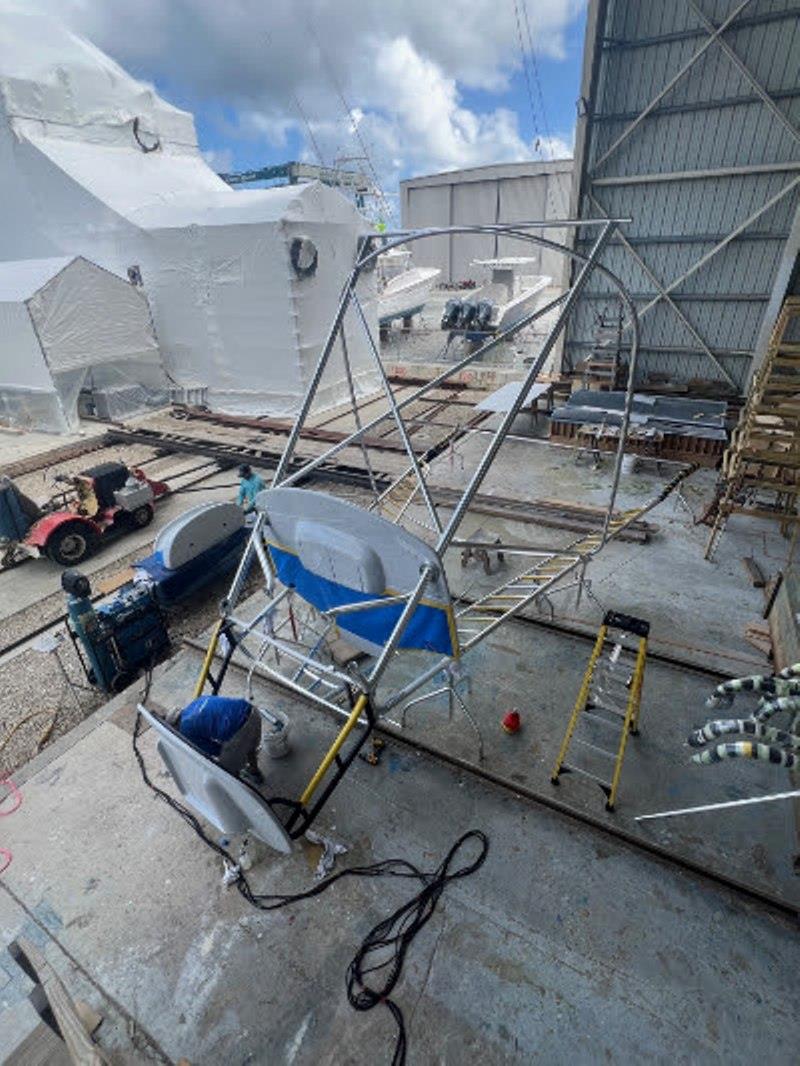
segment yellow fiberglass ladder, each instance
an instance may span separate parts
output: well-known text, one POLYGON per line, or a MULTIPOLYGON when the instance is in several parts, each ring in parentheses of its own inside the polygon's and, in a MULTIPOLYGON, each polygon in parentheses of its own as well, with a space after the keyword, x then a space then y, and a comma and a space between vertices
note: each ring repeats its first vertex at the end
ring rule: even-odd
POLYGON ((596 782, 607 797, 606 810, 614 811, 628 735, 638 733, 641 693, 646 662, 649 622, 614 611, 607 611, 600 629, 551 776, 551 782, 557 786, 561 774, 576 773, 596 782), (573 762, 565 761, 571 749, 573 762))

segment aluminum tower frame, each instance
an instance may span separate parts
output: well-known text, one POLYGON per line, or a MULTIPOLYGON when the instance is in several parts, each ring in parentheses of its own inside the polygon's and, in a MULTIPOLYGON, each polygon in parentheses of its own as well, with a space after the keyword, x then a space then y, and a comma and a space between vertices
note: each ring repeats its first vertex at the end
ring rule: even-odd
MULTIPOLYGON (((403 723, 406 711, 424 699, 447 692, 451 710, 457 703, 480 738, 480 733, 457 689, 459 681, 454 661, 512 616, 556 588, 584 587, 588 561, 614 536, 665 496, 687 471, 683 471, 646 507, 614 515, 632 403, 638 339, 637 311, 623 284, 598 259, 624 219, 592 220, 544 220, 507 224, 448 227, 392 233, 364 240, 344 288, 312 378, 273 479, 272 488, 295 486, 345 447, 364 444, 364 436, 385 420, 394 419, 408 455, 410 465, 398 481, 409 480, 428 510, 440 567, 448 548, 458 546, 457 531, 541 369, 565 327, 568 316, 589 277, 596 269, 612 284, 630 319, 633 339, 628 368, 627 386, 607 508, 601 529, 561 550, 530 550, 535 564, 511 583, 521 588, 499 612, 496 604, 480 608, 490 597, 477 601, 478 616, 472 606, 461 612, 471 624, 477 616, 483 623, 469 637, 455 643, 452 656, 440 656, 410 682, 379 700, 377 688, 429 583, 437 577, 431 564, 422 567, 415 586, 390 597, 390 602, 403 605, 390 636, 366 672, 323 663, 315 656, 327 633, 311 625, 301 641, 298 630, 306 626, 291 609, 295 590, 277 587, 275 571, 263 539, 267 516, 259 513, 211 640, 194 694, 199 697, 208 681, 216 693, 236 649, 252 664, 250 670, 323 707, 347 719, 298 801, 275 800, 291 809, 287 830, 295 838, 309 826, 381 716, 398 707, 403 723), (395 399, 381 362, 379 348, 356 289, 359 278, 384 251, 435 236, 487 232, 511 237, 556 250, 580 265, 571 287, 539 310, 532 310, 500 334, 493 336, 398 403, 395 399), (503 417, 448 521, 442 522, 433 503, 422 464, 412 449, 402 410, 556 307, 560 309, 539 354, 527 370, 517 398, 503 417), (345 315, 351 304, 365 333, 386 395, 388 410, 362 424, 352 388, 350 396, 357 429, 312 460, 293 464, 297 444, 311 412, 315 396, 340 335, 346 368, 347 352, 343 330, 345 315), (253 617, 245 618, 235 612, 253 562, 259 561, 269 598, 253 617), (589 226, 599 231, 588 256, 546 239, 540 231, 551 228, 576 229, 589 226), (352 730, 359 724, 366 727, 344 757, 339 753, 352 730), (432 691, 412 699, 413 695, 441 674, 445 680, 432 691), (214 678, 210 672, 222 637, 222 665, 214 678), (282 660, 292 663, 295 673, 288 677, 276 668, 282 660), (267 649, 275 654, 275 668, 262 661, 267 649), (328 780, 320 798, 311 802, 326 775, 328 780), (258 651, 249 650, 246 641, 258 639, 258 651), (294 640, 281 635, 290 624, 294 640), (278 620, 288 605, 291 612, 278 620)), ((348 604, 315 615, 330 626, 344 612, 368 609, 383 600, 348 604)))

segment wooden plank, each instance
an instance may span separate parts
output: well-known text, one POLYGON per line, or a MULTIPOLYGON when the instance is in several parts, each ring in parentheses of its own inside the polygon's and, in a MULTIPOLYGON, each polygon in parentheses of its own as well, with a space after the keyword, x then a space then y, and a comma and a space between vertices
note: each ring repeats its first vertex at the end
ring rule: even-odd
POLYGON ((3 1060, 5 1066, 72 1066, 72 1061, 64 1043, 45 1022, 40 1022, 25 1038, 11 1054, 3 1060))
POLYGON ((746 556, 742 558, 742 562, 751 580, 752 587, 762 589, 766 586, 767 580, 765 575, 754 557, 750 556, 746 556))
POLYGON ((38 948, 25 938, 19 936, 17 943, 36 973, 52 1010, 70 1057, 75 1066, 102 1066, 109 1061, 87 1032, 72 1000, 60 979, 38 948))

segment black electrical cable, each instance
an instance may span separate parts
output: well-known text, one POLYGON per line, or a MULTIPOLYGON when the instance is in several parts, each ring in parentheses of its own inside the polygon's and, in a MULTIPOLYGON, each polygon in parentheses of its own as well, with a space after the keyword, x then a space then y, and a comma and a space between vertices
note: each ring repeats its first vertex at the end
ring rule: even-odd
MULTIPOLYGON (((382 1003, 389 1009, 398 1028, 391 1066, 402 1066, 406 1058, 407 1037, 403 1012, 391 995, 401 975, 406 954, 414 938, 429 921, 444 890, 450 882, 471 875, 483 865, 488 853, 488 838, 481 830, 470 830, 459 837, 435 871, 423 871, 405 859, 389 859, 370 865, 345 868, 320 881, 309 889, 295 894, 258 894, 253 891, 245 875, 240 871, 235 886, 246 901, 256 908, 265 911, 274 910, 320 895, 341 879, 348 877, 378 878, 389 877, 414 879, 422 883, 420 891, 378 924, 366 935, 347 969, 346 987, 349 1004, 357 1011, 367 1011, 382 1003), (458 854, 470 841, 475 841, 480 849, 475 859, 458 867, 453 867, 458 854), (383 974, 379 988, 367 982, 368 975, 383 974)), ((237 866, 233 856, 205 832, 199 820, 193 813, 150 780, 138 744, 142 718, 138 712, 131 741, 144 783, 184 819, 206 845, 233 867, 237 866)), ((145 689, 149 692, 150 676, 145 689)))

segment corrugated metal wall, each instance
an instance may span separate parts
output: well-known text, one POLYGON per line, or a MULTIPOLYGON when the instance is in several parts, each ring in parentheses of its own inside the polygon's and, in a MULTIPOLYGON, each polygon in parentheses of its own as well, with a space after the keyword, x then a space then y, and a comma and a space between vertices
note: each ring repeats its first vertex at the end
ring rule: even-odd
MULTIPOLYGON (((627 245, 619 240, 604 254, 603 263, 619 274, 633 293, 642 316, 643 344, 640 383, 651 373, 667 374, 671 380, 710 379, 744 389, 800 196, 800 7, 782 0, 593 0, 589 13, 572 207, 581 217, 626 216, 633 219, 623 230, 627 245)), ((564 357, 566 368, 574 368, 591 351, 597 312, 608 305, 606 286, 595 277, 569 325, 564 357)))
MULTIPOLYGON (((572 169, 571 160, 546 163, 496 165, 407 180, 401 183, 401 209, 403 226, 408 228, 505 222, 565 217, 568 210, 572 169)), ((536 248, 528 243, 486 235, 458 235, 417 242, 414 247, 414 261, 417 265, 440 267, 443 281, 456 282, 483 277, 481 271, 473 266, 473 260, 504 256, 530 256, 537 259, 530 272, 551 275, 558 284, 561 280, 564 268, 563 257, 536 248)), ((554 230, 546 234, 549 239, 564 241, 563 231, 554 230)))

